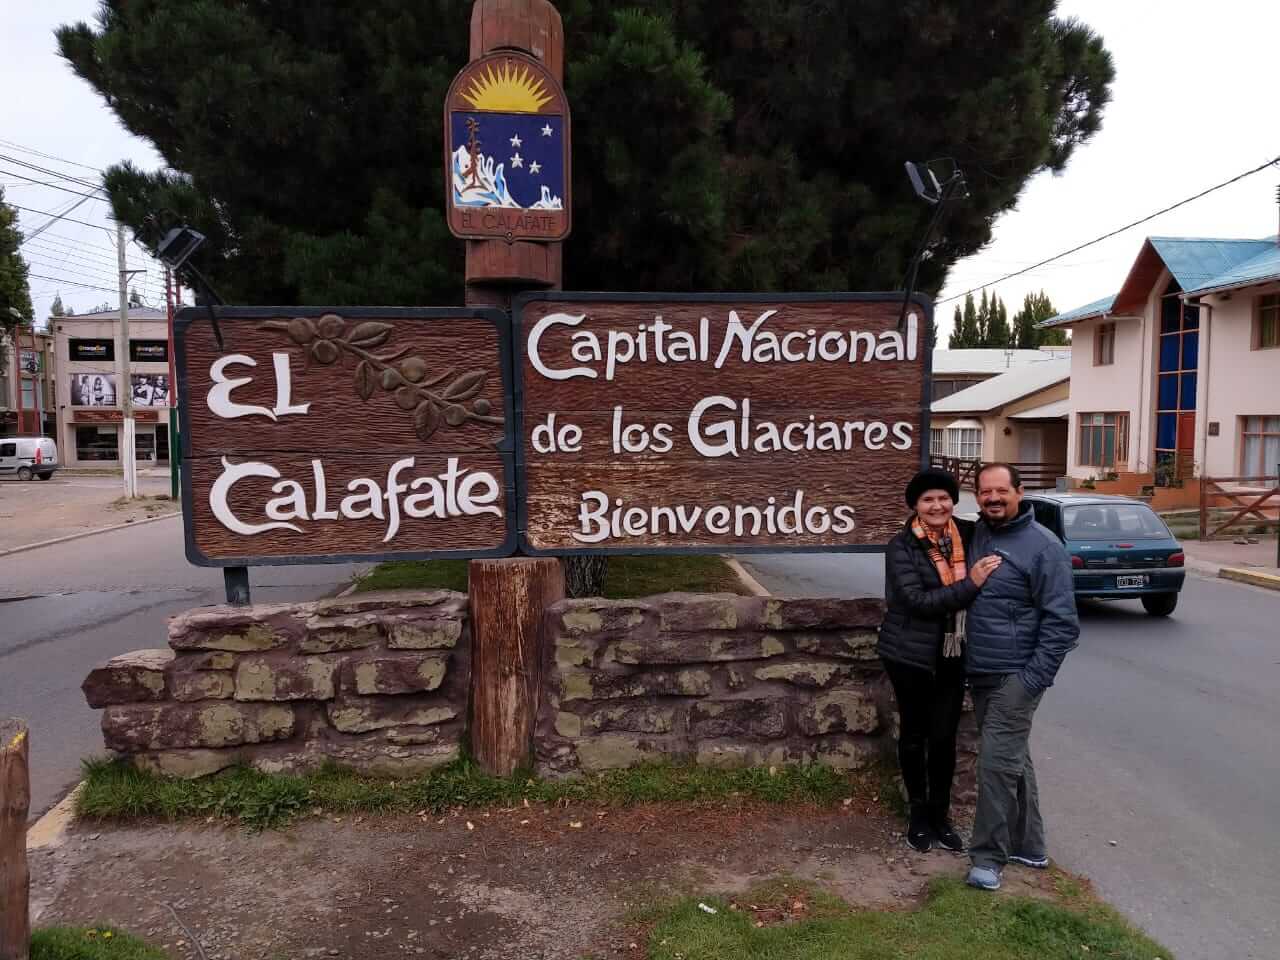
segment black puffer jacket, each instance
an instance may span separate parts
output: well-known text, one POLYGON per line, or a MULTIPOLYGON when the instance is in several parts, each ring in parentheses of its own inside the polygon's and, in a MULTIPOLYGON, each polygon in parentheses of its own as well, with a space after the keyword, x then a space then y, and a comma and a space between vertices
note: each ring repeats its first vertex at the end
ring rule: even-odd
MULTIPOLYGON (((969 578, 945 587, 925 549, 912 532, 909 521, 889 544, 885 556, 886 614, 880 630, 877 651, 882 658, 929 670, 935 669, 948 621, 954 612, 968 607, 980 591, 969 578)), ((973 522, 956 518, 969 566, 973 561, 970 549, 975 527, 973 522)))

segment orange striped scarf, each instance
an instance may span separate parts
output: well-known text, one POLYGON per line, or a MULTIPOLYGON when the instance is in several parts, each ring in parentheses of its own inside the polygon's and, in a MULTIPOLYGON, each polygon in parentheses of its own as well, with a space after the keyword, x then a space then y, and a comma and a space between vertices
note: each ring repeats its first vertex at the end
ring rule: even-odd
MULTIPOLYGON (((948 586, 961 581, 967 576, 967 567, 962 538, 954 519, 949 520, 947 527, 942 531, 927 525, 917 516, 912 517, 911 525, 912 533, 921 541, 943 584, 948 586), (944 549, 949 553, 946 557, 943 553, 944 549)), ((966 611, 960 610, 954 616, 954 624, 945 633, 943 656, 955 657, 961 654, 966 625, 966 611)))

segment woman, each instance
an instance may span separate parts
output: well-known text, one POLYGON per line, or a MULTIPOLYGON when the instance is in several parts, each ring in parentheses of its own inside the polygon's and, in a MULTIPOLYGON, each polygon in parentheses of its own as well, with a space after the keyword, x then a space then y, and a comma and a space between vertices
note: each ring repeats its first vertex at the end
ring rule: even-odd
POLYGON ((926 853, 934 844, 958 854, 965 846, 949 822, 951 786, 954 773, 956 736, 964 695, 963 654, 965 611, 1001 560, 998 556, 987 557, 968 567, 966 555, 975 524, 952 516, 960 491, 953 475, 933 469, 919 472, 905 488, 906 505, 913 510, 904 527, 888 545, 886 555, 886 612, 877 647, 893 687, 900 717, 899 761, 910 804, 907 843, 915 850, 926 853))

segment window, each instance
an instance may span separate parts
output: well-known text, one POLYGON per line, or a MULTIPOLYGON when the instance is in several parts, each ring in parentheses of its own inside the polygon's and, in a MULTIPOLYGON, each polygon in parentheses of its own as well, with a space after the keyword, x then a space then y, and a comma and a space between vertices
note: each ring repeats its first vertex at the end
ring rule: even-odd
POLYGON ((1114 468, 1127 465, 1128 459, 1127 448, 1129 429, 1129 414, 1125 413, 1079 413, 1078 465, 1114 468))
POLYGON ((1100 324, 1095 333, 1094 365, 1110 365, 1114 363, 1116 332, 1116 322, 1100 324))
POLYGON ((1251 477, 1262 477, 1272 474, 1280 463, 1280 416, 1248 416, 1241 418, 1241 475, 1251 477))
POLYGON ((1138 503, 1117 503, 1113 505, 1084 505, 1068 506, 1064 511, 1065 531, 1067 539, 1078 540, 1107 540, 1120 537, 1136 540, 1164 539, 1171 536, 1169 530, 1156 514, 1147 505, 1138 503))
POLYGON ((1056 507, 1050 502, 1038 500, 1031 501, 1036 522, 1055 533, 1059 532, 1056 507))
POLYGON ((941 456, 946 454, 944 437, 944 432, 942 428, 935 427, 930 429, 930 451, 931 455, 937 455, 941 456))
POLYGON ((933 383, 932 400, 936 401, 952 395, 984 381, 985 378, 941 379, 934 378, 933 383))
POLYGON ((981 428, 960 427, 947 429, 947 444, 946 455, 962 459, 982 459, 982 432, 981 428))
POLYGON ((1254 326, 1253 349, 1267 349, 1280 347, 1280 293, 1259 297, 1254 326))
POLYGON ((16 443, 0 443, 0 458, 11 458, 16 457, 16 443))
POLYGON ((102 460, 113 461, 118 460, 118 434, 115 427, 105 428, 79 426, 75 427, 76 450, 78 459, 82 461, 102 460))

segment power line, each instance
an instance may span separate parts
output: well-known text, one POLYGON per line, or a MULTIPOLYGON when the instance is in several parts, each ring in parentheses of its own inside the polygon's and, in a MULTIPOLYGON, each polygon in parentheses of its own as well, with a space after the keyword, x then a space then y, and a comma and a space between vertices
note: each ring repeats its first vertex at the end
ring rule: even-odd
POLYGON ((95 171, 99 173, 103 172, 100 168, 47 153, 1 138, 0 143, 12 149, 62 163, 95 171))
POLYGON ((1029 272, 1110 238, 1225 187, 1274 165, 1280 164, 1280 155, 1253 168, 1139 219, 1061 253, 989 282, 974 287, 962 293, 937 301, 936 306, 957 300, 984 289, 1029 272))
MULTIPOLYGON (((72 286, 114 293, 118 293, 118 289, 82 283, 65 278, 33 273, 28 272, 27 277, 41 279, 72 286)), ((0 269, 12 270, 13 268, 5 266, 0 266, 0 269)))
POLYGON ((0 153, 0 158, 6 161, 40 173, 83 186, 91 188, 100 188, 102 183, 89 181, 83 178, 72 176, 63 172, 25 161, 19 158, 0 153))
POLYGON ((7 201, 3 201, 8 205, 22 211, 51 217, 54 220, 64 220, 68 222, 74 223, 105 231, 111 236, 114 232, 100 224, 91 223, 66 216, 66 214, 59 214, 27 207, 17 204, 10 203, 7 201))
POLYGON ((95 195, 102 189, 98 187, 93 193, 84 193, 70 189, 59 184, 35 179, 13 171, 5 170, 0 167, 0 173, 21 178, 31 184, 63 191, 76 196, 98 199, 103 199, 95 195))

